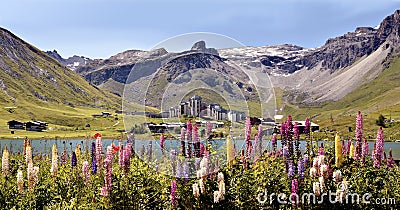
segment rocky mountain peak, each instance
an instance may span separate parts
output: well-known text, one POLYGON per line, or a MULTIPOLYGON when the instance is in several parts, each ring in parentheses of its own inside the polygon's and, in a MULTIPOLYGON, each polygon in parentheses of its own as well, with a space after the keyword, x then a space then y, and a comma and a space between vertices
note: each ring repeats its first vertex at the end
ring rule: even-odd
POLYGON ((205 41, 202 40, 197 42, 192 46, 191 51, 195 51, 205 53, 211 54, 219 56, 218 51, 214 48, 207 48, 206 45, 205 41))

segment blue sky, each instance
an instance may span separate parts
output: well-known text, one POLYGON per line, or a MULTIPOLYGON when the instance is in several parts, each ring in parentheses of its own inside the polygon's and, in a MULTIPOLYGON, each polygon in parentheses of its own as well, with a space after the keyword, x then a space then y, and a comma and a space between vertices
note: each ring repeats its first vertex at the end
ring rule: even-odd
POLYGON ((234 38, 245 45, 256 46, 290 43, 310 48, 321 46, 328 38, 337 36, 353 30, 359 26, 376 26, 388 15, 392 14, 396 9, 400 9, 400 0, 248 0, 203 0, 199 1, 183 0, 162 1, 148 0, 139 1, 119 0, 7 0, 1 2, 0 15, 0 26, 6 28, 30 43, 43 50, 51 50, 56 49, 64 58, 75 54, 87 56, 93 58, 105 58, 128 49, 150 49, 158 43, 170 37, 185 33, 196 32, 209 32, 221 34, 234 38))

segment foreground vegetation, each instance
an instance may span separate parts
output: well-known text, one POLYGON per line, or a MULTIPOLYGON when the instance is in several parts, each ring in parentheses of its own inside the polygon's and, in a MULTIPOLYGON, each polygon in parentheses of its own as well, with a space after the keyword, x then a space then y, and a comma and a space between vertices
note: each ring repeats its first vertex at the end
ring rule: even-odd
MULTIPOLYGON (((2 159, 2 174, 0 178, 0 209, 60 208, 97 209, 107 208, 168 209, 258 209, 262 208, 273 209, 328 209, 396 209, 400 200, 400 170, 393 160, 391 151, 383 151, 384 131, 379 128, 372 156, 368 149, 368 141, 363 140, 362 117, 360 113, 357 118, 355 141, 347 143, 337 135, 334 142, 330 141, 325 145, 316 145, 309 141, 310 136, 306 128, 307 146, 306 152, 298 149, 299 134, 297 124, 293 124, 289 116, 280 132, 283 137, 283 146, 281 150, 276 149, 276 135, 272 135, 271 148, 260 153, 256 139, 253 143, 250 139, 250 119, 246 120, 246 149, 238 152, 228 137, 226 146, 221 152, 209 147, 200 147, 200 151, 187 149, 188 153, 177 150, 165 151, 161 157, 156 157, 152 150, 158 146, 164 149, 164 138, 160 138, 160 144, 147 147, 138 153, 132 149, 133 139, 129 139, 125 145, 109 145, 104 151, 100 134, 96 134, 90 151, 81 151, 79 146, 69 155, 64 150, 61 154, 54 145, 52 154, 33 155, 29 142, 25 141, 24 154, 9 154, 8 150, 4 149, 2 159), (226 155, 226 161, 216 162, 213 157, 219 154, 226 155), (302 200, 303 194, 312 195, 311 200, 302 200), (190 158, 181 154, 189 154, 190 158)), ((187 129, 187 138, 198 139, 197 128, 187 129)))

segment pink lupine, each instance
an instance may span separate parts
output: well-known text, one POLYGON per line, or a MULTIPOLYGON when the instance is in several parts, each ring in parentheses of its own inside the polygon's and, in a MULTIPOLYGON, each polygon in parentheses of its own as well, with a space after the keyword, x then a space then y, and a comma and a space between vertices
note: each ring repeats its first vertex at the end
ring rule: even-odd
POLYGON ((87 184, 90 178, 89 165, 88 161, 84 161, 82 167, 82 174, 85 184, 87 184))
POLYGON ((190 119, 189 119, 187 123, 186 135, 187 137, 187 156, 189 156, 190 158, 192 151, 191 152, 192 141, 192 123, 190 119))
POLYGON ((160 137, 160 145, 162 152, 163 153, 164 153, 165 145, 165 138, 163 132, 160 137))
POLYGON ((379 168, 381 163, 383 153, 384 139, 384 135, 382 127, 380 127, 378 131, 375 148, 375 155, 373 165, 374 167, 379 168))
POLYGON ((362 115, 360 111, 358 111, 358 113, 356 121, 356 142, 354 154, 354 159, 359 160, 362 154, 362 140, 363 126, 363 122, 362 124, 363 119, 362 115))
POLYGON ((210 122, 208 120, 207 125, 206 135, 208 138, 211 134, 212 130, 212 126, 210 122))
POLYGON ((172 208, 176 208, 177 206, 177 194, 176 189, 177 191, 177 185, 176 180, 173 180, 171 184, 170 198, 172 206, 172 208))
POLYGON ((122 144, 119 149, 119 154, 118 165, 120 166, 124 166, 124 149, 122 144))

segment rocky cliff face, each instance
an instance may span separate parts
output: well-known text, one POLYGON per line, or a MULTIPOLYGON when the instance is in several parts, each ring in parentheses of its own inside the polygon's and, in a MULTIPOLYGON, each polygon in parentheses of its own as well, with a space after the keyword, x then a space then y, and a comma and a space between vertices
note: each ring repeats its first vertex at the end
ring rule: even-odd
POLYGON ((83 56, 79 56, 75 55, 66 59, 64 57, 63 59, 61 55, 57 54, 59 53, 55 50, 51 51, 46 51, 45 53, 53 58, 68 68, 74 71, 78 68, 92 61, 92 59, 83 56))

